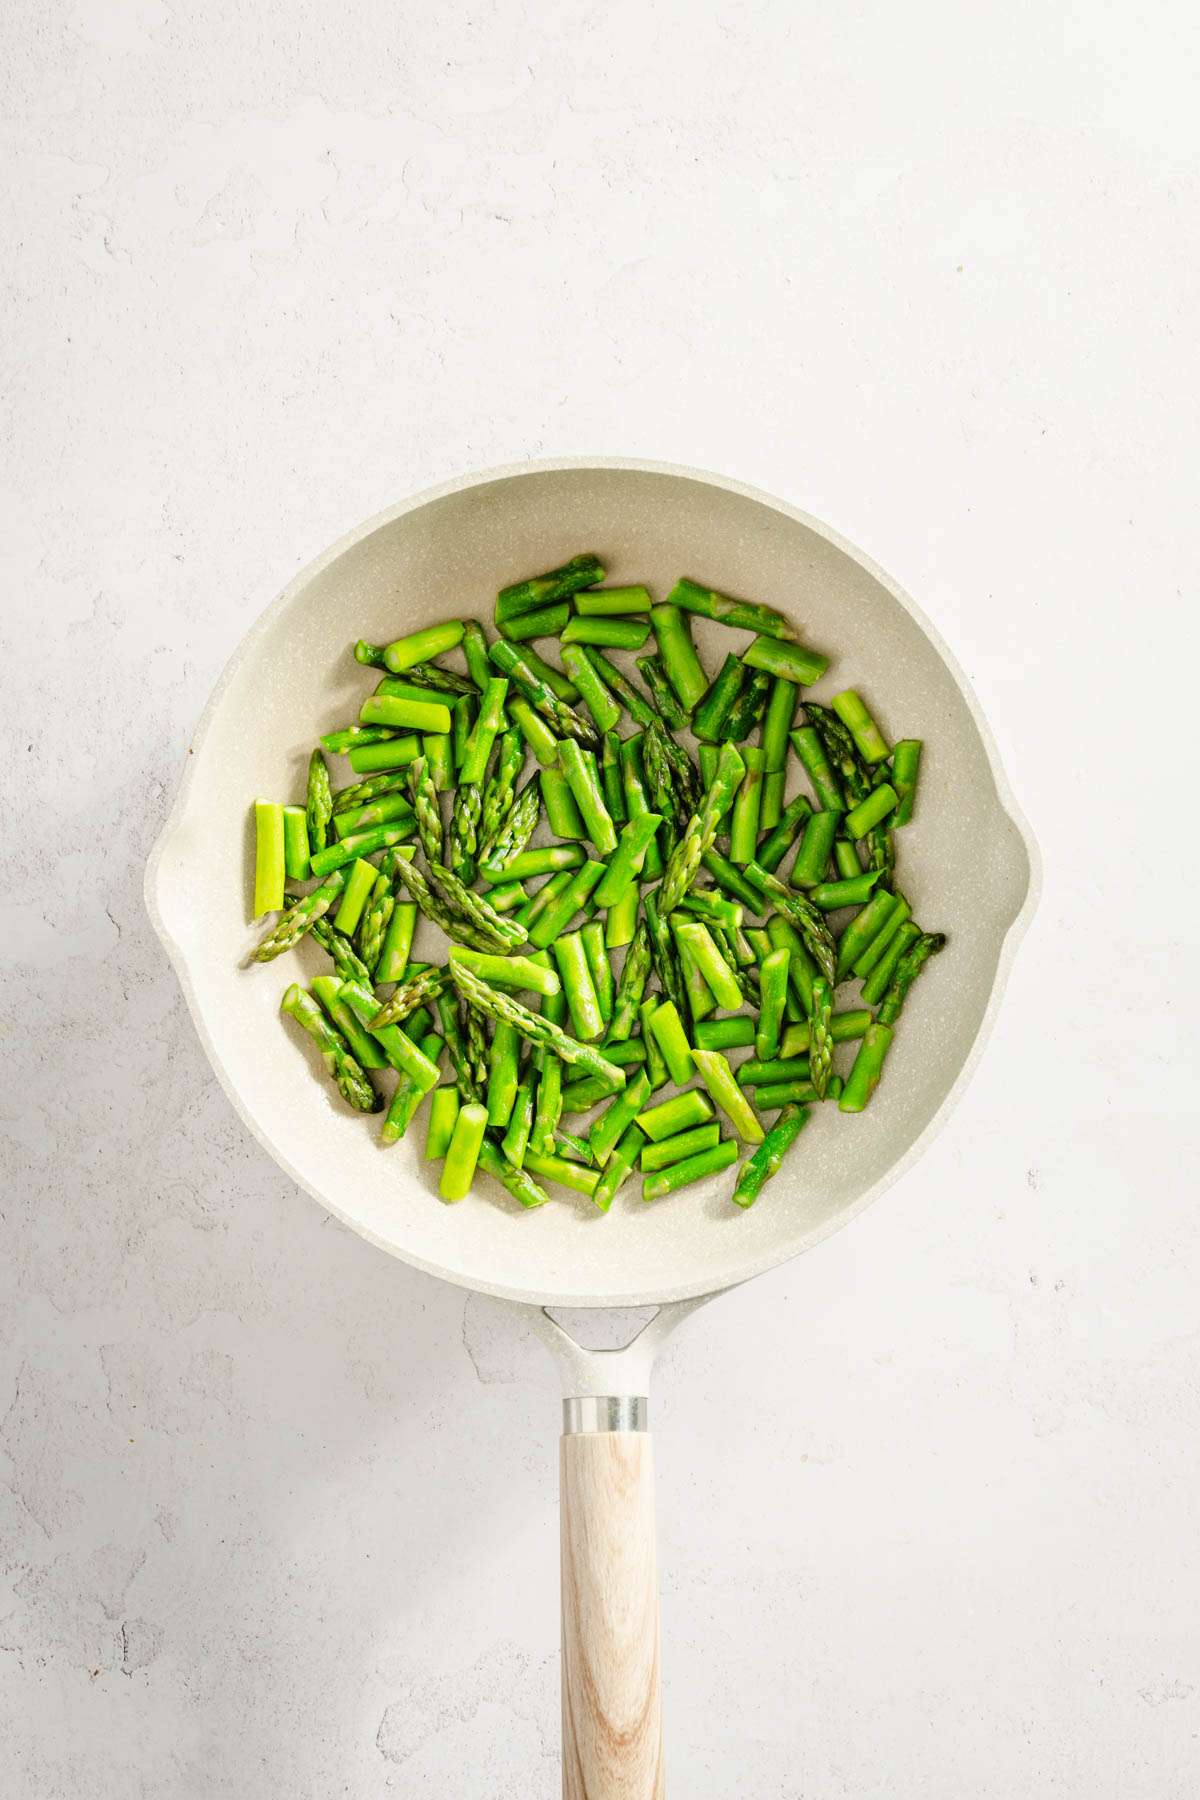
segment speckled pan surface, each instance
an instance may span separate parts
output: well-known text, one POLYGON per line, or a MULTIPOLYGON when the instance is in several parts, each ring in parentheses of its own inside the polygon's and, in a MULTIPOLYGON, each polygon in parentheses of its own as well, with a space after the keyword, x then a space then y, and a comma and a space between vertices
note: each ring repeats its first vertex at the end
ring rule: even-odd
MULTIPOLYGON (((453 1282, 524 1301, 569 1305, 626 1305, 691 1297, 735 1284, 811 1246, 875 1198, 916 1157, 968 1076, 1022 929, 1036 904, 1036 853, 965 680, 916 608, 881 573, 824 527, 776 500, 719 477, 652 464, 587 461, 487 472, 422 495, 361 526, 302 573, 257 621, 230 662, 197 730, 176 804, 147 868, 146 898, 216 1072, 243 1119, 290 1174, 335 1215, 383 1249, 453 1282), (302 798, 305 761, 317 733, 352 720, 367 683, 348 651, 356 636, 382 641, 450 616, 490 617, 496 588, 587 548, 603 555, 611 582, 645 581, 660 598, 680 573, 783 609, 807 641, 835 658, 815 697, 859 686, 887 734, 927 740, 918 817, 900 836, 902 886, 922 924, 948 931, 951 943, 915 988, 873 1105, 858 1118, 816 1108, 797 1150, 748 1213, 729 1203, 730 1175, 645 1206, 632 1180, 605 1218, 575 1195, 528 1214, 488 1179, 463 1203, 446 1207, 436 1196, 436 1167, 422 1161, 423 1118, 403 1143, 381 1150, 374 1124, 348 1112, 313 1068, 306 1042, 279 1022, 278 1001, 287 981, 325 966, 313 946, 262 968, 241 966, 256 933, 250 921, 250 803, 255 796, 302 798)), ((709 669, 747 636, 696 620, 695 637, 709 669)))

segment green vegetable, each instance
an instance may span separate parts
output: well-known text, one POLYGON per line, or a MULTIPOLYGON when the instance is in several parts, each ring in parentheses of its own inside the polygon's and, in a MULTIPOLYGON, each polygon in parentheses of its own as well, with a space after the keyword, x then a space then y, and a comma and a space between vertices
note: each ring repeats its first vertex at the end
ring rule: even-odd
POLYGON ((825 881, 834 842, 841 825, 841 814, 827 812, 815 812, 808 818, 797 856, 793 864, 790 879, 793 886, 810 888, 825 881))
POLYGON ((420 732, 447 733, 451 726, 451 712, 445 704, 429 700, 414 700, 382 694, 378 694, 365 699, 360 709, 360 723, 383 725, 399 730, 414 730, 420 732))
POLYGON ((717 621, 731 627, 783 639, 791 639, 794 634, 785 617, 768 606, 737 600, 685 577, 679 580, 668 596, 668 604, 717 621))
POLYGON ((651 599, 648 589, 642 585, 628 585, 577 593, 573 603, 577 614, 582 617, 591 617, 650 612, 651 599))
POLYGON ((821 882, 809 889, 808 897, 813 904, 826 911, 862 904, 870 899, 875 884, 880 878, 879 870, 870 870, 846 879, 821 882))
POLYGON ((350 871, 338 910, 333 920, 333 927, 348 937, 352 937, 357 928, 365 905, 375 883, 377 872, 373 864, 364 858, 357 859, 350 871))
POLYGON ((745 766, 745 773, 733 804, 730 838, 730 859, 736 864, 744 865, 755 859, 759 828, 764 760, 764 751, 749 745, 742 753, 745 766))
POLYGON ((636 665, 645 682, 659 716, 672 731, 681 731, 688 725, 689 714, 679 702, 670 683, 663 663, 660 657, 654 654, 636 658, 636 665))
POLYGON ((666 1001, 656 1006, 649 1018, 649 1030, 658 1047, 671 1080, 681 1087, 693 1078, 695 1068, 691 1050, 678 1009, 672 1001, 666 1001))
POLYGON ((286 989, 281 1001, 281 1010, 294 1019, 313 1038, 328 1072, 345 1100, 357 1110, 371 1112, 378 1109, 379 1099, 358 1062, 353 1056, 345 1038, 328 1019, 312 995, 295 983, 286 989))
POLYGON ((913 816, 918 775, 923 745, 920 739, 901 739, 894 744, 892 754, 892 784, 899 798, 897 807, 891 822, 896 828, 909 823, 913 816))
POLYGON ((565 601, 532 611, 499 623, 499 629, 502 636, 513 642, 524 642, 538 637, 559 635, 567 625, 571 617, 571 608, 565 601))
POLYGON ((709 682, 693 645, 687 618, 678 605, 669 603, 651 607, 650 616, 665 673, 685 712, 690 714, 705 693, 709 682))
POLYGON ((748 1017, 740 1016, 729 1018, 703 1021, 694 1027, 695 1046, 707 1050, 721 1050, 752 1045, 755 1039, 755 1021, 748 1017))
POLYGON ((465 625, 460 621, 452 621, 428 628, 392 642, 384 647, 382 659, 391 673, 399 673, 457 647, 463 640, 465 625))
MULTIPOLYGON (((408 975, 381 1006, 369 1023, 372 1030, 403 1020, 431 999, 440 1001, 447 981, 446 971, 440 968, 422 970, 408 975)), ((442 1019, 443 1031, 448 1030, 439 1004, 439 1015, 442 1019)))
POLYGON ((601 1036, 605 1022, 594 984, 582 936, 578 933, 565 933, 553 942, 553 951, 565 995, 575 1036, 585 1042, 601 1036))
POLYGON ((598 920, 591 920, 584 924, 580 932, 602 1019, 606 1029, 611 1030, 614 1002, 614 984, 611 966, 605 945, 604 925, 598 920))
POLYGON ((871 764, 885 759, 889 754, 887 744, 856 690, 848 689, 834 696, 832 703, 833 710, 851 734, 859 754, 866 763, 871 764))
POLYGON ((898 797, 894 788, 886 782, 870 790, 869 794, 845 815, 845 829, 848 836, 856 840, 864 837, 895 809, 898 797))
POLYGON ((763 1136, 763 1129, 750 1105, 738 1087, 727 1059, 721 1052, 694 1050, 693 1059, 701 1078, 712 1100, 723 1110, 740 1137, 749 1142, 760 1142, 763 1136))
POLYGON ((637 1164, 639 1154, 646 1141, 644 1135, 636 1124, 631 1124, 622 1135, 606 1164, 591 1197, 599 1211, 607 1212, 615 1195, 637 1164))
POLYGON ((282 909, 284 901, 285 867, 285 826, 283 805, 258 799, 254 806, 256 846, 254 912, 256 918, 282 909))
POLYGON ((451 976, 462 997, 495 1020, 513 1024, 528 1041, 543 1045, 562 1060, 610 1082, 613 1091, 624 1088, 626 1079, 623 1069, 609 1062, 589 1044, 578 1041, 544 1015, 536 1015, 510 996, 491 987, 460 964, 451 966, 451 976))
POLYGON ((549 1197, 526 1170, 517 1167, 485 1136, 479 1148, 478 1166, 498 1181, 528 1210, 548 1203, 549 1197))
POLYGON ((526 1151, 525 1166, 528 1171, 590 1197, 594 1195, 600 1180, 599 1171, 555 1155, 539 1152, 530 1149, 526 1151))
POLYGON ((899 904, 896 896, 880 889, 849 923, 838 942, 835 971, 824 971, 839 982, 849 971, 856 960, 890 919, 899 904))
POLYGON ((561 567, 502 588, 498 593, 495 611, 497 623, 509 620, 567 598, 586 588, 592 587, 603 581, 605 572, 598 558, 592 553, 584 553, 575 556, 561 567))
POLYGON ((651 1173, 669 1167, 702 1151, 713 1148, 720 1140, 720 1126, 715 1120, 654 1143, 645 1142, 640 1155, 640 1167, 643 1173, 651 1173))
POLYGON ((773 950, 764 960, 760 970, 760 1014, 754 1040, 755 1056, 763 1061, 776 1057, 779 1047, 788 988, 790 956, 786 947, 773 950))
POLYGON ((504 956, 480 952, 458 945, 452 945, 449 954, 451 971, 455 965, 465 966, 481 980, 513 989, 537 992, 545 997, 560 993, 560 978, 540 960, 518 955, 504 956))
POLYGON ((706 1178, 727 1168, 738 1160, 738 1148, 735 1140, 725 1140, 708 1149, 644 1178, 642 1196, 645 1201, 658 1199, 698 1180, 706 1178))
POLYGON ((452 1086, 435 1088, 431 1096, 424 1155, 429 1160, 441 1160, 447 1154, 460 1107, 458 1089, 452 1086))
POLYGON ((645 621, 629 617, 576 615, 566 626, 561 635, 562 644, 593 644, 635 651, 642 647, 649 635, 649 625, 645 621))
POLYGON ((765 671, 778 678, 799 685, 810 686, 820 680, 829 666, 829 659, 821 654, 797 643, 780 641, 776 637, 758 636, 745 652, 744 659, 748 666, 765 671))
POLYGON ((803 1106, 791 1103, 784 1106, 763 1141, 742 1166, 733 1194, 734 1202, 744 1208, 752 1205, 765 1184, 778 1170, 786 1153, 807 1121, 808 1113, 803 1106))
MULTIPOLYGON (((832 1014, 829 1023, 830 1034, 833 1044, 860 1039, 871 1021, 872 1014, 866 1007, 832 1014)), ((783 1058, 792 1058, 809 1051, 811 1040, 811 1024, 806 1020, 786 1027, 780 1049, 783 1058)))
POLYGON ((608 856, 617 849, 617 837, 615 827, 605 805, 595 756, 573 739, 565 739, 560 746, 560 766, 569 784, 589 839, 602 856, 608 856))
POLYGON ((638 1114, 636 1122, 649 1138, 657 1142, 709 1120, 715 1115, 711 1101, 698 1089, 690 1089, 638 1114))
POLYGON ((440 1196, 448 1202, 460 1201, 470 1191, 484 1138, 488 1119, 487 1110, 481 1103, 469 1102, 459 1110, 444 1161, 439 1187, 440 1196))

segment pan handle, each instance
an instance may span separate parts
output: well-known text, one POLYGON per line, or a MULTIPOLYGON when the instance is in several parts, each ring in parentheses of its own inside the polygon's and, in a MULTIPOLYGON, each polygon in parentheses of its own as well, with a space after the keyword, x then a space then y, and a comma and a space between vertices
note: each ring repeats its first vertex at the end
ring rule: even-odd
POLYGON ((661 1707, 659 1613, 652 1442, 647 1429, 647 1397, 655 1355, 670 1332, 707 1297, 663 1305, 630 1342, 620 1349, 588 1350, 548 1311, 537 1315, 541 1333, 555 1355, 563 1378, 563 1434, 560 1446, 563 1800, 661 1800, 665 1793, 661 1707))
POLYGON ((662 1741, 658 1582, 656 1562, 652 1441, 647 1431, 645 1398, 587 1396, 566 1399, 560 1450, 563 1800, 659 1800, 665 1793, 662 1741))

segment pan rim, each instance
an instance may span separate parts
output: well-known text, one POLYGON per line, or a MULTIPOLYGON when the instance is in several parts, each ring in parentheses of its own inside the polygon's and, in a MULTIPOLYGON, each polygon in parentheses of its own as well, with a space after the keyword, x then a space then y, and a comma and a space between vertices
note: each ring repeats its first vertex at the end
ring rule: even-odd
POLYGON ((361 1237, 411 1267, 464 1289, 528 1305, 591 1308, 663 1305, 719 1293, 792 1260, 851 1223, 917 1162, 949 1119, 974 1074, 996 1020, 1018 948, 1038 906, 1042 887, 1042 861, 1037 841, 1014 794, 989 725, 962 667, 934 624, 909 594, 867 554, 823 521, 764 490, 731 477, 690 466, 640 458, 582 455, 521 461, 469 472, 421 490, 353 527, 311 560, 263 607, 230 654, 195 727, 173 802, 147 859, 143 899, 153 927, 174 970, 198 1038, 226 1096, 255 1139, 300 1188, 361 1237), (405 515, 456 493, 517 477, 570 471, 628 471, 694 481, 753 501, 809 529, 869 573, 912 618, 936 650, 955 681, 981 740, 999 805, 1022 841, 1029 867, 1025 894, 1001 941, 991 989, 976 1035, 945 1097, 918 1136, 875 1182, 837 1215, 818 1224, 779 1254, 768 1252, 749 1258, 735 1275, 634 1290, 599 1299, 570 1291, 528 1288, 476 1278, 407 1249, 372 1232, 306 1179, 250 1114, 207 1029, 191 975, 189 958, 168 927, 159 896, 159 875, 169 847, 183 825, 202 747, 227 689, 246 656, 302 590, 357 543, 405 515))

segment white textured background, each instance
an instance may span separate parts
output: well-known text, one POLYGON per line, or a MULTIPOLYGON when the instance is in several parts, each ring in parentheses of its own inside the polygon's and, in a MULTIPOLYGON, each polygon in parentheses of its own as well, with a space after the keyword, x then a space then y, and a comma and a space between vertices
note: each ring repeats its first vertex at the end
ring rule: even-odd
POLYGON ((397 497, 474 465, 588 450, 681 460, 761 483, 826 518, 884 564, 928 609, 975 680, 1048 861, 1045 898, 984 1066, 950 1127, 917 1171, 841 1238, 699 1315, 666 1354, 657 1395, 669 1765, 679 1800, 1193 1800, 1200 1786, 1200 1258, 1197 1197, 1196 511, 1198 38, 1188 5, 764 3, 455 4, 7 0, 3 13, 3 527, 3 1252, 0 1256, 0 1782, 7 1800, 375 1800, 382 1796, 547 1800, 557 1792, 555 1398, 550 1365, 513 1314, 407 1272, 324 1219, 248 1139, 217 1089, 141 908, 141 873, 204 697, 258 606, 331 538, 397 497))

